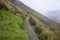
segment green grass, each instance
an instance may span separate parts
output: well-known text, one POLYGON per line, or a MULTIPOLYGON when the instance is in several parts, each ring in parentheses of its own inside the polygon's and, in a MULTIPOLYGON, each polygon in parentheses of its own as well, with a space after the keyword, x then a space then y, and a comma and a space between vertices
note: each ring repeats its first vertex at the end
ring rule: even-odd
POLYGON ((24 21, 27 16, 25 15, 27 14, 25 14, 21 12, 19 13, 17 13, 16 16, 21 17, 24 21))
POLYGON ((31 40, 30 36, 29 35, 26 31, 28 31, 25 29, 27 29, 24 23, 24 22, 21 17, 19 17, 15 15, 10 11, 4 10, 6 9, 1 9, 0 12, 0 40, 31 40))

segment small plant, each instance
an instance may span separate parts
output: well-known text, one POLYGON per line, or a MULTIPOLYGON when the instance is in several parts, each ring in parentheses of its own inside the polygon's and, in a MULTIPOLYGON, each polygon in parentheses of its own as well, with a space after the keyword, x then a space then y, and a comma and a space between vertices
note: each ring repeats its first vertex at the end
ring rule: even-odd
POLYGON ((40 35, 40 39, 43 40, 48 40, 48 35, 42 32, 40 35))
POLYGON ((30 21, 31 25, 35 25, 36 23, 35 18, 34 20, 33 16, 30 16, 30 21))

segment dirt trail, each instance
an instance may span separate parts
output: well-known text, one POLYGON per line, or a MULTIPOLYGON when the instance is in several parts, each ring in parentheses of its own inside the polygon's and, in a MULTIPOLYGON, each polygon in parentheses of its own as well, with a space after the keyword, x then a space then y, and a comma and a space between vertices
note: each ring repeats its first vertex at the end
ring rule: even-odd
POLYGON ((32 40, 39 40, 39 39, 36 34, 34 30, 30 24, 29 19, 29 18, 28 16, 25 20, 26 26, 27 24, 28 31, 29 31, 32 38, 32 40))

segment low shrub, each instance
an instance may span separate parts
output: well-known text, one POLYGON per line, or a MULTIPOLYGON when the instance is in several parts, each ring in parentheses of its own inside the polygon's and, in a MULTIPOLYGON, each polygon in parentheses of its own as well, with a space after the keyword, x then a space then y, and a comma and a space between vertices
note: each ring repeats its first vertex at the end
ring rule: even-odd
POLYGON ((29 17, 31 25, 35 25, 36 23, 36 21, 33 16, 30 16, 30 19, 29 17))
POLYGON ((47 25, 40 21, 36 21, 36 19, 33 19, 35 18, 31 16, 30 19, 30 23, 35 26, 33 26, 33 27, 35 31, 37 34, 37 35, 40 39, 41 40, 60 40, 60 36, 58 35, 57 34, 54 29, 48 28, 51 27, 47 25))

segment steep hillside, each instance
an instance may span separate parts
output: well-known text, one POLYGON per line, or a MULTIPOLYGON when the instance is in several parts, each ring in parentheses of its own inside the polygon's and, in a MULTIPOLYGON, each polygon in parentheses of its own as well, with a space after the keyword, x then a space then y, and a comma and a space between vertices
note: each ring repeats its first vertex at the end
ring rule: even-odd
POLYGON ((60 32, 60 24, 59 24, 54 21, 53 21, 50 19, 46 17, 32 9, 25 5, 21 2, 18 1, 20 0, 0 0, 0 40, 32 40, 32 38, 31 38, 27 28, 28 26, 26 28, 26 25, 24 21, 27 16, 30 17, 30 21, 32 28, 32 30, 33 28, 39 38, 42 40, 60 40, 60 34, 59 36, 60 32))
POLYGON ((37 35, 40 39, 41 40, 60 40, 60 34, 57 33, 59 32, 55 32, 57 31, 50 26, 47 24, 47 26, 45 22, 44 24, 44 22, 39 20, 39 19, 32 15, 30 17, 30 21, 31 25, 34 25, 32 26, 37 34, 37 35))
POLYGON ((31 40, 31 38, 26 26, 24 20, 26 16, 26 15, 23 11, 22 9, 21 9, 17 6, 8 0, 0 0, 0 40, 31 40))
POLYGON ((45 16, 34 10, 27 6, 23 5, 24 10, 26 10, 26 12, 30 15, 28 16, 32 15, 35 16, 38 20, 42 21, 44 24, 49 25, 49 27, 55 30, 60 34, 60 23, 57 22, 52 20, 49 18, 45 16))

